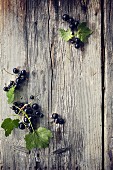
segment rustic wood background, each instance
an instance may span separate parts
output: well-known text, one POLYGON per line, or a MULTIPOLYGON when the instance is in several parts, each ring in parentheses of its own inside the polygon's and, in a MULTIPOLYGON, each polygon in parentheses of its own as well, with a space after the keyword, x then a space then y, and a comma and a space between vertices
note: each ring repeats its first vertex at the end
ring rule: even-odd
POLYGON ((3 91, 4 84, 15 78, 4 71, 4 67, 7 71, 12 72, 13 67, 26 68, 30 74, 29 80, 24 87, 21 93, 18 94, 17 100, 28 101, 31 94, 38 95, 35 101, 41 105, 45 116, 40 121, 40 126, 49 127, 53 132, 53 139, 51 142, 50 147, 44 150, 34 150, 30 153, 25 149, 24 136, 25 132, 16 129, 10 137, 5 138, 3 130, 0 128, 0 168, 4 170, 35 170, 33 169, 47 170, 113 170, 113 127, 112 123, 113 119, 113 49, 113 4, 112 0, 106 0, 102 1, 98 0, 64 0, 0 0, 0 124, 3 119, 13 114, 7 103, 6 95, 3 91), (59 35, 58 28, 68 28, 67 24, 62 21, 61 17, 65 12, 81 21, 86 21, 88 25, 93 31, 93 33, 90 37, 88 42, 85 46, 83 51, 77 50, 70 44, 63 41, 59 35), (58 126, 50 123, 50 117, 53 112, 59 113, 66 121, 65 126, 58 126), (39 153, 39 157, 37 157, 37 153, 39 153))

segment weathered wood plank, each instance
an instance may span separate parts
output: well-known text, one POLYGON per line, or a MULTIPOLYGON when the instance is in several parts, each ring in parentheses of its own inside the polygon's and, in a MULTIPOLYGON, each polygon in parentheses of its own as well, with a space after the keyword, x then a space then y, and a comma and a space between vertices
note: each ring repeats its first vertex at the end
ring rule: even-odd
POLYGON ((113 17, 113 2, 111 1, 105 0, 104 8, 105 10, 104 16, 105 30, 105 127, 104 125, 105 129, 104 131, 105 133, 105 169, 110 170, 112 170, 113 168, 113 23, 112 25, 113 17))
MULTIPOLYGON (((28 83, 21 94, 25 100, 29 100, 30 94, 39 95, 37 100, 42 107, 45 117, 40 121, 40 125, 43 126, 50 127, 53 131, 54 137, 50 144, 50 148, 45 150, 40 151, 40 165, 41 169, 55 170, 53 169, 62 170, 73 170, 77 169, 88 170, 101 170, 102 157, 101 152, 101 143, 102 145, 101 136, 102 135, 101 126, 101 50, 100 46, 101 42, 101 17, 100 4, 98 0, 84 2, 84 1, 52 1, 38 1, 32 0, 23 1, 5 0, 4 2, 0 0, 0 25, 1 23, 0 32, 0 46, 1 44, 0 66, 1 70, 0 75, 0 81, 3 85, 11 79, 11 76, 5 73, 2 68, 5 68, 11 72, 12 68, 18 66, 21 68, 26 68, 30 73, 30 77, 28 83), (61 39, 58 33, 58 29, 67 27, 67 25, 61 21, 61 17, 63 13, 68 13, 74 17, 83 21, 87 21, 88 25, 94 32, 89 39, 89 43, 85 46, 84 51, 77 50, 72 46, 61 39), (50 117, 53 112, 59 113, 66 121, 64 127, 55 125, 50 123, 50 117)), ((10 167, 11 170, 34 169, 35 163, 34 152, 29 155, 24 148, 23 150, 24 144, 23 138, 24 132, 17 131, 7 139, 2 134, 2 142, 4 145, 2 150, 3 158, 3 163, 4 169, 8 169, 10 167)), ((1 88, 0 89, 0 93, 2 97, 2 101, 0 98, 1 120, 11 113, 6 101, 6 97, 1 88)))

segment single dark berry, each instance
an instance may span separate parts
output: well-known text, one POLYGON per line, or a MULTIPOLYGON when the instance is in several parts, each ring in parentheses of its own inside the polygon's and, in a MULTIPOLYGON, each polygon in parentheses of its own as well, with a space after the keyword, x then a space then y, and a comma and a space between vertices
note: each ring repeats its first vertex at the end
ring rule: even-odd
POLYGON ((80 44, 79 43, 77 44, 76 42, 75 47, 77 49, 81 48, 80 47, 80 44))
POLYGON ((12 88, 11 87, 10 83, 8 86, 8 89, 12 88))
POLYGON ((56 124, 64 124, 65 123, 64 119, 60 118, 59 118, 57 119, 56 120, 56 124))
POLYGON ((20 103, 19 106, 19 108, 22 108, 24 105, 24 103, 20 103))
POLYGON ((72 38, 70 41, 71 44, 74 44, 75 42, 74 38, 73 40, 72 38))
POLYGON ((69 26, 69 28, 73 31, 75 28, 75 26, 72 22, 69 26))
POLYGON ((15 90, 19 90, 21 87, 21 85, 17 83, 15 85, 15 90))
POLYGON ((12 106, 11 108, 12 110, 16 110, 17 109, 16 106, 12 106))
POLYGON ((32 99, 33 101, 34 98, 33 94, 32 96, 31 94, 30 99, 32 99))
POLYGON ((13 73, 18 74, 19 72, 20 71, 16 68, 14 68, 13 71, 13 73))
POLYGON ((13 111, 17 114, 19 113, 19 109, 17 108, 13 111))
POLYGON ((74 20, 75 21, 71 16, 68 21, 70 24, 74 24, 74 20))
POLYGON ((14 86, 15 84, 15 82, 14 81, 10 81, 10 86, 14 86))
POLYGON ((24 117, 24 121, 25 123, 29 123, 29 121, 27 117, 24 117))
POLYGON ((19 125, 19 129, 24 130, 25 128, 25 126, 23 122, 20 122, 19 125))
POLYGON ((27 112, 25 113, 29 115, 32 114, 33 112, 33 110, 31 108, 27 108, 23 111, 27 112))
POLYGON ((16 79, 16 84, 17 84, 21 83, 21 79, 19 78, 16 79))
POLYGON ((31 127, 32 126, 28 127, 29 131, 32 133, 33 132, 33 128, 31 127))
POLYGON ((56 113, 53 113, 52 116, 53 119, 56 119, 60 116, 56 113))
POLYGON ((62 18, 64 21, 68 21, 70 17, 69 16, 68 14, 64 14, 62 17, 62 18))
POLYGON ((80 39, 79 38, 75 38, 75 43, 78 44, 80 43, 80 39))
POLYGON ((34 114, 38 116, 40 115, 40 112, 39 111, 35 111, 35 113, 34 114))
POLYGON ((44 117, 44 114, 42 113, 40 113, 39 117, 42 118, 44 117))
POLYGON ((22 73, 20 74, 25 76, 26 74, 26 70, 22 70, 20 73, 22 73))
POLYGON ((8 87, 4 87, 3 90, 7 92, 9 90, 8 87))
POLYGON ((76 28, 78 27, 79 23, 79 21, 75 21, 74 23, 76 28))
POLYGON ((12 104, 18 107, 20 103, 21 102, 16 101, 18 102, 15 102, 12 104))
POLYGON ((34 110, 38 110, 39 109, 39 105, 36 103, 35 102, 32 106, 32 107, 34 110))

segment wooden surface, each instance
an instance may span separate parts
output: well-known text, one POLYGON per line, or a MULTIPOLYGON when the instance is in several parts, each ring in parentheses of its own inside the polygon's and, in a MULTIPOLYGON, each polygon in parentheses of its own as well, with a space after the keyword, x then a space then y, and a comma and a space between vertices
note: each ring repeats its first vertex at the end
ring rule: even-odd
MULTIPOLYGON (((101 79, 102 75, 101 71, 101 60, 102 56, 101 47, 101 6, 99 0, 85 1, 76 1, 72 0, 60 1, 54 1, 21 0, 0 0, 0 96, 0 122, 9 115, 13 113, 7 103, 6 95, 3 91, 4 84, 15 78, 3 71, 4 67, 7 71, 11 72, 14 67, 26 68, 30 74, 29 80, 24 87, 20 94, 18 94, 18 100, 23 97, 22 101, 29 101, 29 97, 31 94, 38 95, 37 101, 42 107, 45 116, 40 122, 40 126, 49 127, 53 132, 53 138, 49 148, 44 150, 38 151, 34 150, 30 153, 25 149, 24 136, 25 132, 16 129, 10 137, 5 138, 4 133, 1 128, 0 135, 0 147, 1 145, 0 164, 4 170, 31 170, 35 169, 50 170, 102 170, 102 83, 101 79), (64 13, 68 13, 81 21, 87 21, 88 26, 93 30, 93 34, 90 37, 88 42, 85 46, 83 51, 77 50, 70 44, 62 40, 59 35, 58 28, 67 28, 66 23, 62 22, 61 17, 64 13), (66 121, 64 127, 55 125, 50 123, 50 117, 53 112, 60 114, 66 121), (36 163, 35 154, 39 152, 39 163, 36 169, 36 163)), ((106 78, 107 88, 110 87, 110 91, 106 89, 106 112, 105 127, 107 131, 105 138, 105 150, 106 166, 105 170, 110 170, 110 165, 107 152, 109 141, 107 137, 111 135, 112 127, 112 112, 111 103, 113 99, 111 95, 112 91, 112 42, 109 47, 109 42, 113 40, 111 36, 112 32, 112 9, 108 14, 110 4, 105 5, 106 11, 105 24, 108 24, 105 30, 106 44, 106 78), (108 28, 111 29, 111 34, 108 33, 108 28)))

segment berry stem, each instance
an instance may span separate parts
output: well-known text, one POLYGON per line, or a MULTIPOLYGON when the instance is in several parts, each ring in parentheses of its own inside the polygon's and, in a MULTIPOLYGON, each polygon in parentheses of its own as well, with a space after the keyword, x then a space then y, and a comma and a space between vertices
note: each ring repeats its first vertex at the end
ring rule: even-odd
POLYGON ((4 71, 11 75, 15 76, 15 75, 9 72, 4 68, 3 69, 4 71))

